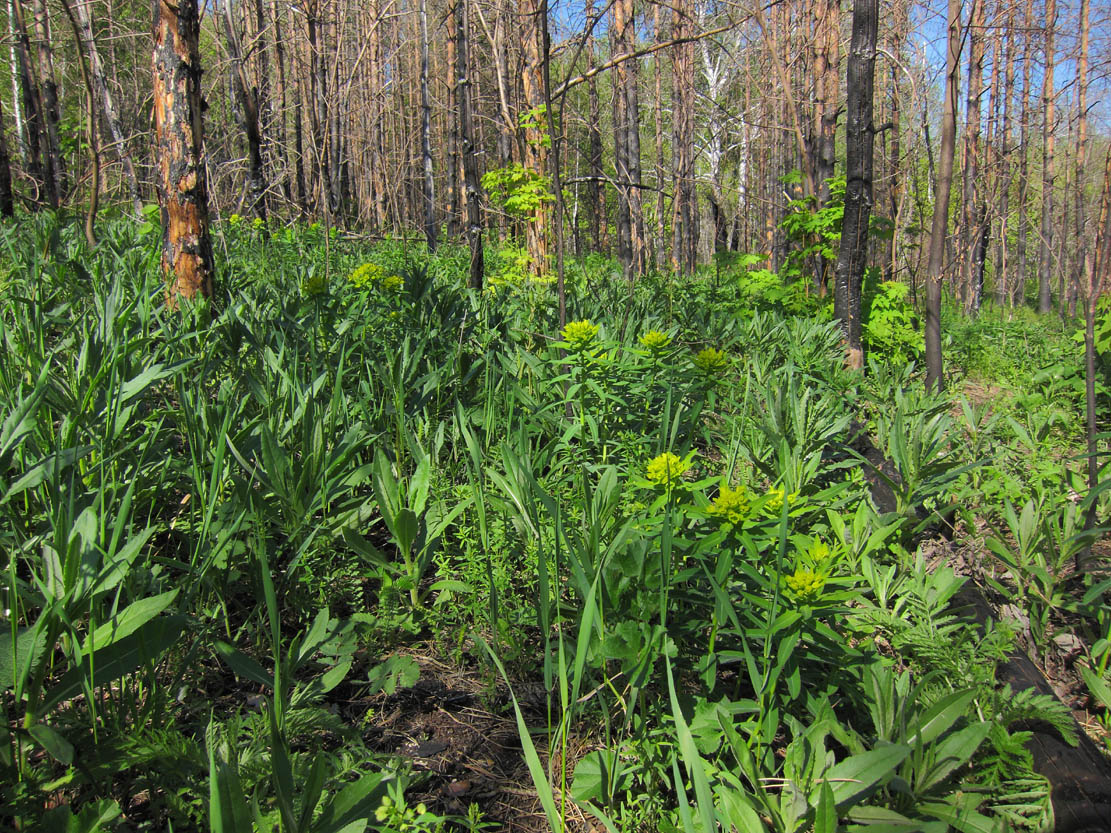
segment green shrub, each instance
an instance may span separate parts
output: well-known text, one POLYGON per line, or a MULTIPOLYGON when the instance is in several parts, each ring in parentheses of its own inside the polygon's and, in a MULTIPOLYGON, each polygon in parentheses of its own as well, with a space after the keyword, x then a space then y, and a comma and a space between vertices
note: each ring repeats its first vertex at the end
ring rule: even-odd
POLYGON ((924 341, 917 314, 907 300, 909 289, 905 284, 891 281, 878 282, 878 270, 869 270, 866 276, 862 304, 862 338, 866 347, 894 361, 904 362, 919 357, 924 349, 924 341))

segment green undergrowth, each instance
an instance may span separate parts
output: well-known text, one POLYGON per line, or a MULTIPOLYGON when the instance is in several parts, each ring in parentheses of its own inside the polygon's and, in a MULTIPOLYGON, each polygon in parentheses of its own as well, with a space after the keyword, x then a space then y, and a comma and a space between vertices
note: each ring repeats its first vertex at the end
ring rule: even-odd
MULTIPOLYGON (((0 232, 5 281, 0 299, 0 508, 5 567, 0 679, 7 714, 0 751, 2 824, 20 829, 286 831, 488 829, 479 804, 464 815, 405 797, 430 776, 373 749, 369 735, 335 705, 413 686, 421 670, 397 648, 419 644, 481 663, 491 687, 539 684, 547 701, 540 713, 510 701, 528 767, 552 829, 570 826, 572 803, 609 830, 1042 830, 1051 814, 1047 788, 1023 746, 1032 720, 1047 721, 1071 741, 1072 719, 1057 702, 998 686, 994 670, 1017 636, 1006 622, 975 628, 949 607, 966 578, 928 561, 917 545, 941 521, 974 510, 998 522, 996 586, 1024 604, 1043 639, 1076 597, 1059 568, 1084 541, 1065 461, 1020 446, 1070 437, 1067 427, 1039 428, 1050 403, 985 414, 978 403, 926 395, 912 361, 875 358, 866 377, 843 369, 836 323, 776 308, 746 309, 744 281, 655 275, 630 289, 606 258, 587 258, 568 269, 569 325, 560 329, 551 286, 520 276, 479 294, 464 288, 468 257, 459 247, 364 241, 317 227, 267 228, 241 219, 220 228, 221 287, 214 301, 172 313, 163 307, 156 230, 111 224, 96 252, 86 251, 77 226, 30 219, 0 232), (889 460, 894 507, 875 506, 851 427, 860 416, 889 460), (1017 479, 1020 459, 1049 459, 1035 481, 1017 479)), ((1085 603, 1094 627, 1104 622, 1098 593, 1085 603)), ((1106 642, 1092 674, 1106 671, 1106 642)))

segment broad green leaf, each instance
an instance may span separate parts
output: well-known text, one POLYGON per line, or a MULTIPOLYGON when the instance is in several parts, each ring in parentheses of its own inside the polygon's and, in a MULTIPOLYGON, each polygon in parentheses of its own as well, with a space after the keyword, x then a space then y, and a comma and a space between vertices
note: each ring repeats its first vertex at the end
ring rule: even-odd
POLYGON ((908 738, 906 742, 911 745, 931 743, 943 734, 964 715, 975 694, 973 690, 961 690, 945 696, 927 710, 913 723, 907 727, 908 738))
POLYGON ((0 691, 5 691, 10 687, 18 687, 19 682, 26 679, 42 656, 45 644, 45 631, 40 627, 19 628, 13 644, 10 632, 4 634, 0 641, 0 691))
POLYGON ((944 782, 954 771, 968 762, 979 748, 990 732, 991 725, 987 720, 967 727, 948 736, 932 750, 933 765, 927 773, 921 773, 921 778, 916 777, 919 783, 917 792, 925 793, 944 782))
POLYGON ((891 744, 852 756, 829 769, 823 779, 830 783, 837 805, 842 810, 864 798, 867 794, 894 771, 911 752, 910 747, 899 744, 891 744))
POLYGON ((102 686, 138 669, 152 664, 183 635, 188 619, 181 615, 169 615, 153 619, 131 635, 91 654, 86 654, 78 665, 70 668, 45 695, 37 713, 44 714, 63 701, 81 693, 86 685, 102 686))
POLYGON ((272 688, 274 683, 273 675, 266 671, 258 662, 230 644, 222 641, 216 641, 213 648, 229 666, 235 674, 241 678, 272 688))
POLYGON ((814 833, 837 833, 838 815, 835 798, 832 790, 828 781, 823 781, 820 787, 818 801, 815 811, 814 833))
POLYGON ((314 833, 351 833, 365 829, 367 819, 371 818, 380 802, 380 797, 385 793, 386 775, 381 772, 373 772, 348 785, 326 804, 316 822, 314 833))
POLYGON ((1106 709, 1111 709, 1111 689, 1103 678, 1086 666, 1079 666, 1080 673, 1086 684, 1090 692, 1100 703, 1106 709))
POLYGON ((163 612, 176 599, 179 589, 174 589, 154 596, 141 599, 133 603, 108 621, 98 626, 91 634, 87 635, 82 647, 83 654, 99 649, 129 636, 149 621, 163 612))
POLYGON ((217 760, 216 753, 217 740, 215 724, 210 722, 206 734, 206 744, 208 748, 209 774, 209 826, 211 833, 246 833, 253 830, 251 819, 252 813, 244 795, 235 764, 217 760))
POLYGON ((63 736, 51 727, 43 723, 36 723, 28 729, 29 734, 37 742, 57 761, 68 766, 73 763, 74 747, 63 736))

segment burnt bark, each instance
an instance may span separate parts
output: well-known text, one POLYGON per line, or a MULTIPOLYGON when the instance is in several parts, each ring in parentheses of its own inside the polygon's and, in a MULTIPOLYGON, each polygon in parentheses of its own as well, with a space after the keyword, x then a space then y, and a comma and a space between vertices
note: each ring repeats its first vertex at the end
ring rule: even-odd
POLYGON ((156 0, 153 6, 153 102, 158 189, 163 229, 162 268, 167 281, 166 302, 173 308, 179 298, 210 297, 213 293, 214 261, 210 235, 206 176, 203 155, 203 129, 201 83, 202 72, 198 45, 200 24, 196 0, 156 0))
POLYGON ((1042 90, 1043 128, 1042 211, 1039 251, 1039 293, 1038 312, 1048 314, 1052 309, 1053 243, 1054 239, 1053 192, 1055 185, 1055 94, 1054 79, 1056 8, 1056 0, 1046 0, 1045 4, 1043 85, 1042 90))
POLYGON ((79 39, 88 62, 88 69, 103 119, 115 153, 121 164, 133 211, 136 217, 140 216, 142 207, 140 189, 132 157, 123 130, 118 110, 107 81, 107 77, 94 34, 89 7, 91 0, 73 0, 71 9, 69 0, 64 0, 66 11, 75 19, 79 29, 79 39))
POLYGON ((60 129, 60 111, 58 99, 58 89, 54 71, 54 63, 50 23, 46 0, 34 0, 33 11, 33 20, 36 51, 37 74, 45 140, 43 148, 46 171, 51 178, 53 198, 52 204, 57 207, 65 200, 68 189, 68 181, 64 157, 61 150, 60 129))
MULTIPOLYGON (((694 135, 695 88, 694 79, 694 43, 688 40, 672 48, 673 80, 675 93, 673 99, 673 132, 672 143, 674 184, 673 219, 672 223, 673 239, 672 265, 680 274, 693 275, 697 260, 697 222, 695 198, 694 135)), ((689 38, 692 30, 689 4, 681 1, 672 8, 672 37, 677 40, 689 38)))
MULTIPOLYGON (((545 55, 541 17, 544 10, 539 0, 518 0, 517 11, 524 65, 521 77, 526 111, 518 114, 518 125, 524 125, 521 129, 522 160, 527 171, 539 177, 546 177, 551 139, 549 133, 550 121, 546 106, 543 76, 545 55)), ((547 272, 548 266, 549 206, 542 200, 537 203, 534 214, 526 220, 526 245, 530 260, 530 270, 537 275, 547 272)))
POLYGON ((423 176, 422 188, 424 204, 426 241, 430 252, 435 250, 437 241, 437 232, 435 211, 434 175, 431 142, 431 106, 429 94, 429 41, 426 0, 420 0, 419 6, 420 30, 420 84, 421 106, 421 149, 423 176))
POLYGON ((452 13, 456 15, 458 36, 457 49, 460 74, 457 81, 459 108, 458 113, 461 157, 464 177, 466 216, 466 236, 470 253, 469 286, 477 290, 482 290, 484 281, 484 261, 482 243, 483 231, 472 107, 473 90, 470 76, 468 56, 470 36, 470 0, 452 0, 453 6, 452 13))
POLYGON ((0 216, 10 218, 14 216, 14 203, 12 186, 10 156, 5 136, 3 111, 2 102, 0 102, 0 216))
POLYGON ((86 241, 90 247, 95 247, 97 243, 95 232, 95 221, 98 210, 101 180, 101 159, 97 120, 96 93, 86 54, 82 54, 82 34, 81 27, 68 0, 63 0, 63 6, 72 28, 78 51, 82 79, 86 93, 86 110, 91 169, 90 199, 87 209, 84 230, 86 241))
POLYGON ((959 85, 961 36, 961 0, 949 0, 948 6, 946 75, 940 147, 935 188, 935 201, 929 248, 925 326, 925 346, 927 369, 926 388, 941 391, 944 387, 942 363, 940 322, 942 281, 944 276, 946 241, 948 230, 948 212, 956 142, 956 105, 959 85))
POLYGON ((21 3, 17 0, 9 7, 9 24, 14 23, 14 27, 23 119, 26 132, 25 141, 26 151, 24 167, 36 190, 31 203, 37 207, 45 203, 53 208, 58 205, 54 184, 53 172, 48 170, 44 150, 46 130, 43 118, 40 92, 32 56, 31 46, 21 3))
MULTIPOLYGON (((613 96, 616 180, 618 193, 617 231, 618 258, 622 266, 624 277, 630 282, 643 273, 645 265, 645 246, 642 201, 642 177, 639 126, 639 97, 637 83, 637 65, 635 60, 627 60, 615 65, 613 75, 613 96)), ((635 33, 634 6, 632 0, 614 0, 611 37, 614 55, 627 55, 635 52, 635 33)))
POLYGON ((969 54, 966 123, 964 150, 965 155, 962 187, 961 246, 963 250, 961 292, 966 315, 979 311, 982 294, 982 272, 979 267, 983 262, 981 242, 983 238, 981 224, 986 213, 983 203, 981 176, 981 98, 983 87, 985 0, 973 0, 968 29, 969 54))
POLYGON ((873 199, 873 153, 874 139, 873 116, 874 73, 878 30, 878 0, 856 0, 853 10, 852 37, 847 69, 846 186, 842 232, 835 274, 835 317, 840 320, 846 345, 847 363, 854 370, 864 366, 861 339, 861 293, 868 248, 868 228, 873 199))
POLYGON ((232 10, 232 5, 226 0, 221 3, 223 17, 225 40, 231 64, 232 86, 239 105, 235 112, 248 143, 248 176, 251 210, 256 217, 264 221, 268 218, 266 202, 267 184, 263 158, 263 139, 260 123, 259 101, 254 88, 248 81, 246 67, 232 10))

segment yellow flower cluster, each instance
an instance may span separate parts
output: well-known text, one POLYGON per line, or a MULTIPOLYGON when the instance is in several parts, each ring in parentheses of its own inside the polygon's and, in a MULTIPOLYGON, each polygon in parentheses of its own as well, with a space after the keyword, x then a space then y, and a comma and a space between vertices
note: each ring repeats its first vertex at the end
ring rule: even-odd
POLYGON ((588 348, 594 341, 599 331, 599 326, 586 320, 568 322, 562 330, 562 338, 573 352, 581 352, 588 348))
POLYGON ((809 569, 800 568, 785 579, 788 590, 800 601, 812 601, 821 596, 827 578, 822 574, 809 569))
POLYGON ((785 494, 785 489, 778 487, 772 487, 767 493, 764 505, 765 510, 773 514, 777 514, 781 512, 785 497, 789 507, 796 503, 799 492, 794 492, 789 494, 785 494))
POLYGON ((715 348, 705 348, 697 354, 692 361, 694 367, 702 373, 709 376, 715 376, 720 375, 728 368, 728 360, 724 352, 715 348))
POLYGON ((301 289, 304 295, 309 296, 315 296, 323 294, 327 288, 326 277, 322 274, 313 272, 304 278, 301 285, 301 289))
POLYGON ((719 519, 723 525, 736 526, 742 523, 749 513, 751 506, 746 488, 742 483, 735 491, 724 485, 706 512, 711 516, 719 519))
POLYGON ((668 348, 672 342, 672 337, 664 332, 652 329, 639 338, 639 343, 653 354, 658 355, 668 348))
POLYGON ((374 263, 364 263, 354 269, 348 277, 348 281, 357 288, 376 287, 385 292, 396 292, 403 288, 404 282, 402 278, 395 274, 388 274, 384 268, 374 263))
POLYGON ((670 452, 665 452, 649 461, 646 471, 646 479, 652 484, 662 486, 669 490, 680 482, 683 474, 690 468, 690 461, 682 459, 670 452))

